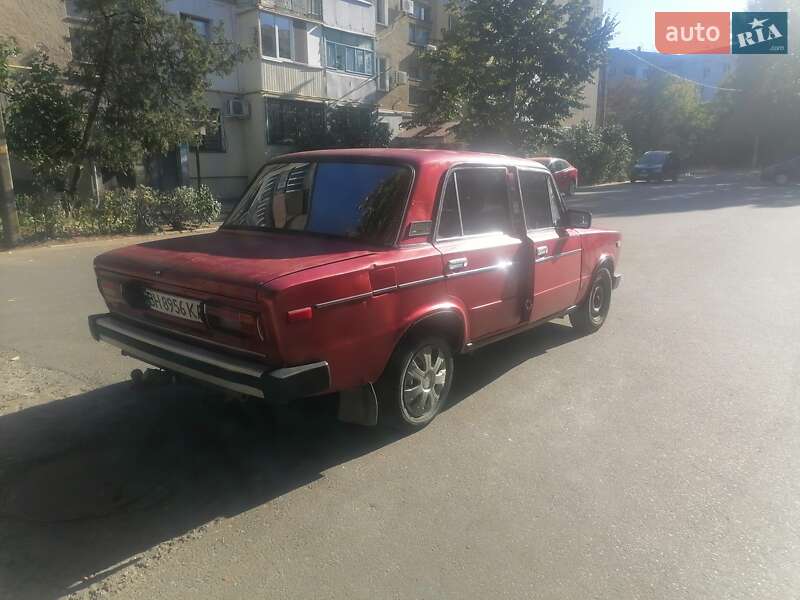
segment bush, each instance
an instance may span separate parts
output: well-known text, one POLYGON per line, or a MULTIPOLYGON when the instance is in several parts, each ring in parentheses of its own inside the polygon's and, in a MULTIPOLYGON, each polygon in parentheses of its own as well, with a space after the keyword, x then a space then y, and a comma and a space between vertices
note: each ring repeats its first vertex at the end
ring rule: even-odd
POLYGON ((119 189, 106 192, 99 203, 82 205, 73 209, 68 213, 63 209, 60 196, 56 194, 21 195, 17 197, 19 217, 23 236, 27 238, 52 238, 76 235, 90 235, 144 233, 168 228, 182 229, 212 222, 220 212, 220 204, 206 186, 201 186, 199 191, 194 188, 182 187, 170 192, 161 192, 145 186, 139 186, 134 189, 119 189))
POLYGON ((581 181, 590 184, 625 179, 632 159, 632 148, 625 131, 619 124, 612 124, 596 129, 588 121, 583 121, 577 125, 564 129, 556 146, 556 151, 559 156, 566 159, 578 168, 581 181))

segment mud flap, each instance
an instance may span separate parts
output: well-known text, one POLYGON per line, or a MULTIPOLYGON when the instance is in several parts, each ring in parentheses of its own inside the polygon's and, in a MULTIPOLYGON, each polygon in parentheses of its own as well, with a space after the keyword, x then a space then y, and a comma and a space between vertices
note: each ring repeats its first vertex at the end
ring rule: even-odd
POLYGON ((351 423, 368 426, 373 426, 377 424, 378 410, 378 405, 376 393, 371 383, 366 385, 353 389, 340 392, 339 406, 338 411, 338 419, 343 422, 351 423))

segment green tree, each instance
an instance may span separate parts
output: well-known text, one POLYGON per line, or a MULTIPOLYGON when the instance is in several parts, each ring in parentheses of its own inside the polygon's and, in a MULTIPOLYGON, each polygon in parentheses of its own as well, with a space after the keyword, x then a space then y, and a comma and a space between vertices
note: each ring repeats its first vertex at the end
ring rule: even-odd
POLYGON ((50 168, 64 175, 64 188, 69 196, 74 196, 82 167, 89 160, 105 168, 127 171, 144 153, 161 154, 177 144, 195 140, 200 126, 214 126, 205 98, 209 74, 223 75, 232 69, 243 53, 242 49, 226 40, 220 24, 208 39, 198 34, 191 24, 163 10, 158 0, 76 0, 77 8, 85 18, 78 31, 72 61, 63 71, 42 56, 35 63, 31 81, 19 83, 20 109, 12 108, 13 143, 19 146, 22 157, 41 165, 47 156, 53 162, 50 168), (65 131, 56 142, 46 140, 30 117, 33 110, 41 110, 40 120, 50 124, 59 123, 65 131), (68 83, 59 89, 54 82, 68 83))
POLYGON ((7 86, 10 71, 8 62, 9 58, 17 53, 17 48, 13 42, 0 39, 0 217, 3 227, 3 238, 7 245, 12 246, 18 242, 19 236, 19 221, 8 150, 7 145, 4 108, 5 100, 3 93, 7 86))
MULTIPOLYGON (((739 91, 716 96, 714 106, 716 118, 713 138, 717 145, 717 158, 722 162, 743 166, 747 165, 754 166, 771 163, 793 155, 800 155, 800 40, 794 31, 789 33, 789 53, 785 55, 737 55, 734 71, 725 86, 739 91)), ((762 0, 750 2, 750 11, 789 11, 790 30, 793 16, 800 14, 800 0, 762 0)))
POLYGON ((703 103, 694 84, 665 75, 656 74, 645 81, 627 79, 608 92, 608 114, 623 126, 629 137, 635 154, 650 150, 662 149, 677 151, 686 161, 695 162, 703 155, 702 149, 712 125, 712 114, 709 106, 703 103))
POLYGON ((453 16, 453 25, 436 49, 424 53, 421 59, 434 81, 434 90, 415 114, 409 125, 430 125, 447 121, 460 121, 456 133, 468 142, 489 149, 523 151, 536 146, 553 134, 563 120, 576 110, 584 106, 582 92, 586 83, 591 81, 602 61, 616 26, 615 20, 607 16, 596 16, 585 0, 473 0, 469 2, 451 2, 449 8, 453 16))
POLYGON ((579 169, 581 181, 585 183, 598 183, 608 181, 617 181, 626 177, 632 156, 631 146, 624 128, 616 123, 612 123, 598 129, 585 120, 578 124, 564 129, 560 134, 560 138, 556 145, 556 153, 569 161, 579 169))

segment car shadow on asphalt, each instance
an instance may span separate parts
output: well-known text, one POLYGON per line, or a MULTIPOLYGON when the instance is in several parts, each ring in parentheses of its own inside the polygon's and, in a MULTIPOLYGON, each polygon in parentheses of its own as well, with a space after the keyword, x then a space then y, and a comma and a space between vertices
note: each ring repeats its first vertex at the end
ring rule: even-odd
POLYGON ((749 173, 725 173, 687 178, 675 183, 624 183, 588 189, 567 200, 569 208, 588 210, 598 217, 620 217, 694 211, 701 211, 740 206, 751 206, 755 208, 780 208, 800 205, 800 185, 780 186, 761 182, 756 175, 749 173))
MULTIPOLYGON (((257 401, 232 402, 209 390, 182 385, 134 389, 126 381, 0 417, 0 597, 54 598, 103 582, 111 573, 131 565, 146 567, 147 555, 140 554, 157 546, 156 554, 167 553, 177 537, 193 537, 215 519, 234 516, 324 477, 325 470, 376 450, 403 437, 402 433, 382 428, 368 428, 338 423, 334 397, 305 401, 277 411, 257 401)), ((551 323, 457 359, 457 374, 450 409, 521 363, 577 337, 567 325, 551 323)))

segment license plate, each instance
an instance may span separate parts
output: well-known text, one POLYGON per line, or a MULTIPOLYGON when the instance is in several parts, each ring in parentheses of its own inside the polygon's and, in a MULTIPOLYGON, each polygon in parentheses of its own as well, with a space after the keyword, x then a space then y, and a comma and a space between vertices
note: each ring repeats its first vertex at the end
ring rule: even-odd
POLYGON ((145 302, 148 308, 155 311, 185 319, 198 322, 202 322, 201 311, 201 302, 168 294, 150 289, 144 289, 145 302))

